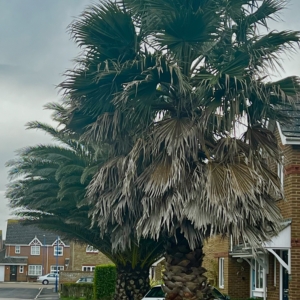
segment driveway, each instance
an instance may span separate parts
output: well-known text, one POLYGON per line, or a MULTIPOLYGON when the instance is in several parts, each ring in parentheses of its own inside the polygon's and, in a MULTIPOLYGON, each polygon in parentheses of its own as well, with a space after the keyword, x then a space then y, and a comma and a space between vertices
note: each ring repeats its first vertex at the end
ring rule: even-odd
POLYGON ((37 299, 52 300, 59 299, 58 294, 54 292, 54 288, 52 285, 48 286, 44 286, 39 283, 0 283, 0 300, 20 300, 33 299, 31 300, 37 299))

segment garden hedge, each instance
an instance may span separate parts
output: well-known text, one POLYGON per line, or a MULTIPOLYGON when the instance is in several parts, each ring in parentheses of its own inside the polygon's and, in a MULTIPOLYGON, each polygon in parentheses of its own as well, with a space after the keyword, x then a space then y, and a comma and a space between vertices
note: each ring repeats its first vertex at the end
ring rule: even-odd
POLYGON ((94 299, 97 300, 112 300, 114 295, 116 283, 117 274, 115 265, 100 265, 95 267, 94 276, 94 299))
POLYGON ((63 283, 61 286, 61 297, 73 298, 78 299, 82 297, 83 297, 87 300, 93 300, 94 296, 93 285, 92 283, 63 283))

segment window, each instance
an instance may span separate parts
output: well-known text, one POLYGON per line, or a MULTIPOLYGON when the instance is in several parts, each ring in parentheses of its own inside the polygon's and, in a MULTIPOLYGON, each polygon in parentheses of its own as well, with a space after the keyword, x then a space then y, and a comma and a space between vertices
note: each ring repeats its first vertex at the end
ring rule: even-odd
POLYGON ((220 288, 224 288, 224 258, 219 258, 219 286, 220 288))
POLYGON ((20 254, 20 246, 15 246, 15 254, 20 254))
POLYGON ((42 266, 40 265, 29 265, 28 268, 28 275, 33 276, 37 276, 42 275, 42 266))
POLYGON ((256 260, 255 263, 255 289, 263 289, 263 268, 256 260))
POLYGON ((59 247, 55 246, 54 247, 54 256, 63 256, 63 246, 57 246, 59 247))
POLYGON ((40 246, 39 246, 33 245, 35 246, 31 246, 31 255, 40 255, 40 246))
POLYGON ((280 163, 278 163, 277 168, 277 174, 280 181, 281 186, 283 189, 284 185, 284 157, 282 157, 282 159, 280 163))
POLYGON ((58 269, 58 273, 60 270, 64 270, 64 266, 60 265, 57 266, 57 270, 56 268, 56 265, 51 265, 50 269, 50 273, 56 273, 58 269))
POLYGON ((97 249, 90 245, 87 245, 86 250, 86 252, 91 253, 98 253, 99 252, 98 249, 97 249))
POLYGON ((19 266, 19 273, 23 273, 24 271, 24 266, 19 266))
POLYGON ((82 271, 90 271, 90 272, 95 270, 95 266, 82 266, 82 271))

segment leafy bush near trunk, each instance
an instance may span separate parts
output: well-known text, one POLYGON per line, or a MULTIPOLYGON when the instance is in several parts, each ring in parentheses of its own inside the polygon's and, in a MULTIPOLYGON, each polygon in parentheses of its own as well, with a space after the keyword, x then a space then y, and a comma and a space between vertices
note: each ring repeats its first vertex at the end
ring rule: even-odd
POLYGON ((61 297, 66 297, 71 298, 78 299, 82 297, 87 300, 93 300, 93 284, 91 283, 63 283, 61 289, 61 297))
POLYGON ((117 274, 115 265, 98 265, 100 266, 96 266, 94 273, 94 299, 97 300, 112 300, 114 295, 116 283, 117 274))

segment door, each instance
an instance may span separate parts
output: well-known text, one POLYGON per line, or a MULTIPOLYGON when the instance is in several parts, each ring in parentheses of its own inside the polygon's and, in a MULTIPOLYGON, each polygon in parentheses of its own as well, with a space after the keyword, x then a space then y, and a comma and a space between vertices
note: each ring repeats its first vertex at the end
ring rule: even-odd
MULTIPOLYGON (((282 270, 282 299, 284 300, 288 300, 289 298, 289 276, 288 272, 285 268, 281 266, 282 270)), ((288 251, 282 251, 282 258, 284 262, 288 264, 288 251)))
POLYGON ((10 281, 17 281, 17 266, 15 265, 11 265, 10 268, 10 281))

